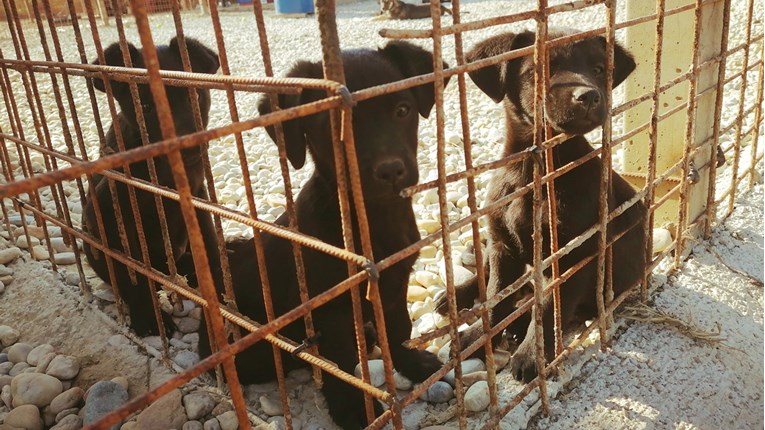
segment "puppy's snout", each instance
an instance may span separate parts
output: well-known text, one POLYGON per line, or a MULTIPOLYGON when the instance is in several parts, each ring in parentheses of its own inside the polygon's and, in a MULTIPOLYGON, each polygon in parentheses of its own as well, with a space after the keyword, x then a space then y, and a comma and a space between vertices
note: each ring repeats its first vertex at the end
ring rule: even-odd
POLYGON ((601 101, 600 93, 597 89, 589 87, 578 87, 572 92, 572 96, 575 102, 583 105, 588 108, 591 108, 599 105, 601 101))
POLYGON ((402 160, 397 158, 385 159, 380 161, 374 165, 373 170, 374 177, 380 182, 393 185, 398 185, 406 173, 406 168, 402 160))

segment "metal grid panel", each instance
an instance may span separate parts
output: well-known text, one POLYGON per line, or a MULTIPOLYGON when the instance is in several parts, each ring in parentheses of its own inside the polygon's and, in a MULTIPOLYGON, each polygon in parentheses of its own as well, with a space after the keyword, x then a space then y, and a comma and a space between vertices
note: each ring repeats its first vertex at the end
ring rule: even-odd
MULTIPOLYGON (((551 6, 539 0, 536 10, 462 23, 459 0, 453 0, 453 25, 441 25, 439 2, 431 2, 432 28, 427 30, 382 30, 383 38, 431 38, 435 60, 434 73, 351 93, 345 88, 333 0, 316 1, 326 79, 274 78, 261 3, 253 4, 264 68, 262 78, 231 77, 217 4, 201 2, 213 25, 223 75, 192 74, 187 53, 183 59, 186 72, 160 71, 148 13, 171 11, 181 47, 184 43, 181 10, 193 7, 189 2, 133 0, 123 8, 112 2, 67 0, 64 19, 74 29, 80 63, 67 60, 55 29, 61 22, 58 1, 31 0, 23 5, 4 0, 3 9, 16 51, 0 57, 5 113, 1 135, 4 184, 0 186, 6 228, 11 231, 10 212, 21 215, 22 230, 31 244, 32 218, 42 229, 49 255, 53 255, 49 229, 59 227, 69 245, 80 240, 103 252, 110 264, 110 278, 115 286, 112 260, 149 279, 153 292, 157 285, 203 306, 218 352, 87 428, 106 428, 221 363, 242 428, 251 428, 232 356, 259 341, 273 343, 280 393, 288 426, 292 426, 279 349, 291 352, 314 365, 316 381, 325 370, 367 392, 366 410, 373 429, 390 422, 402 429, 402 409, 450 370, 455 369, 459 428, 467 427, 460 362, 482 347, 485 351, 490 393, 491 429, 534 388, 539 388, 543 411, 548 409, 545 379, 597 327, 605 350, 614 309, 637 289, 647 298, 649 273, 666 257, 674 253, 675 266, 681 265, 686 247, 685 235, 700 226, 707 236, 717 217, 716 206, 724 205, 723 219, 730 215, 737 188, 754 180, 759 128, 762 121, 763 77, 762 34, 753 34, 753 0, 749 0, 745 43, 728 47, 730 1, 723 1, 724 17, 720 55, 703 61, 698 57, 702 10, 718 6, 719 2, 706 0, 666 10, 665 0, 656 0, 656 14, 616 23, 615 1, 580 1, 551 6), (438 179, 408 188, 406 195, 436 188, 442 228, 408 247, 377 262, 373 256, 351 124, 354 103, 431 81, 435 84, 436 104, 438 179), (555 171, 551 162, 552 149, 570 136, 554 135, 544 125, 543 113, 549 77, 547 52, 550 48, 597 35, 605 35, 611 65, 616 31, 652 20, 656 24, 653 90, 610 109, 601 136, 602 145, 590 155, 555 171), (450 233, 470 225, 477 261, 482 261, 478 218, 531 192, 535 214, 546 212, 555 220, 555 199, 543 199, 543 192, 554 195, 554 179, 596 156, 603 160, 599 222, 570 243, 559 244, 553 227, 550 257, 542 258, 542 215, 534 216, 534 268, 493 297, 487 297, 485 272, 477 265, 481 304, 468 312, 457 312, 451 268, 450 233), (437 241, 442 241, 445 259, 448 311, 452 324, 409 342, 418 346, 435 337, 448 334, 452 342, 451 359, 440 370, 402 399, 397 398, 376 274, 437 241), (165 201, 179 201, 193 254, 199 257, 195 269, 200 292, 179 281, 173 263, 166 274, 158 271, 147 261, 146 240, 138 228, 143 255, 126 255, 103 246, 104 229, 86 234, 72 219, 62 183, 73 180, 83 201, 94 174, 103 175, 111 186, 126 184, 131 193, 131 212, 138 213, 134 195, 139 190, 153 193, 160 212, 165 201), (292 241, 303 305, 279 316, 268 306, 268 321, 252 321, 238 312, 234 302, 219 303, 197 218, 200 210, 214 215, 222 267, 227 268, 220 220, 234 220, 252 228, 262 279, 268 279, 260 234, 264 232, 292 241), (593 259, 602 268, 598 281, 598 324, 592 324, 566 346, 558 322, 555 335, 557 358, 545 363, 541 316, 535 313, 538 376, 511 401, 500 405, 495 377, 498 370, 489 339, 551 295, 560 321, 559 286, 593 259), (465 73, 526 55, 534 55, 536 96, 534 148, 487 164, 473 164, 465 73), (296 217, 280 122, 330 109, 345 247, 339 249, 296 231, 296 217), (361 301, 372 301, 386 372, 387 392, 369 384, 369 370, 363 364, 361 380, 340 370, 312 348, 305 349, 276 333, 291 322, 303 317, 312 337, 310 312, 349 290, 352 296, 356 337, 365 345, 361 301), (100 141, 105 139, 93 86, 88 79, 89 110, 75 104, 70 81, 84 77, 107 77, 106 82, 128 82, 133 93, 138 83, 150 84, 162 128, 162 141, 127 150, 121 143, 118 153, 90 159, 79 116, 94 114, 100 141), (642 199, 651 214, 675 193, 679 193, 678 234, 670 247, 655 256, 647 246, 648 267, 642 282, 615 298, 610 280, 610 245, 619 238, 607 238, 606 224, 642 199), (276 124, 280 164, 290 222, 286 228, 259 219, 250 181, 243 132, 276 124), (209 198, 193 196, 180 150, 204 146, 212 139, 234 135, 249 213, 231 210, 218 202, 209 159, 203 162, 209 198), (199 106, 194 106, 198 132, 177 137, 163 85, 225 90, 231 123, 214 129, 201 130, 199 106), (635 197, 609 213, 606 199, 614 148, 645 129, 651 138, 645 184, 635 197), (467 64, 463 50, 462 32, 532 19, 536 21, 536 45, 467 64), (140 36, 146 69, 89 65, 84 42, 89 36, 99 58, 104 59, 96 20, 113 16, 124 50, 127 39, 122 24, 134 20, 140 36), (694 11, 693 60, 687 72, 664 84, 660 77, 665 17, 694 11), (534 163, 533 182, 489 206, 477 208, 474 179, 478 174, 545 154, 546 164, 534 163), (278 93, 291 93, 310 88, 326 90, 326 99, 245 120, 240 119, 235 96, 239 92, 268 92, 275 107, 278 93), (465 170, 447 173, 445 159, 443 78, 457 75, 465 170), (308 297, 301 247, 318 250, 348 262, 348 278, 321 295, 308 297), (665 172, 656 171, 657 124, 685 108, 687 114, 683 157, 665 172), (548 16, 590 7, 601 8, 606 18, 606 27, 549 40, 548 16), (696 90, 700 72, 717 69, 713 136, 700 144, 695 139, 697 101, 705 94, 696 90), (725 135, 731 136, 721 150, 732 159, 734 173, 730 188, 720 193, 715 188, 716 166, 711 156, 702 166, 691 162, 704 150, 716 147, 725 135), (165 156, 171 164, 175 187, 159 186, 154 172, 150 182, 132 177, 128 164, 165 156), (488 310, 533 278, 535 295, 493 328, 488 310), (652 103, 650 122, 614 137, 610 119, 641 103, 652 103), (455 222, 449 221, 445 185, 464 180, 467 185, 470 215, 455 222), (708 175, 707 204, 703 215, 690 220, 687 203, 693 169, 708 175), (597 235, 598 252, 561 274, 557 262, 586 240, 597 235), (739 84, 738 112, 731 124, 720 124, 724 85, 739 84), (687 82, 689 99, 670 112, 659 113, 660 93, 687 82), (470 345, 462 345, 457 326, 479 316, 485 334, 470 345), (454 36, 457 65, 444 71, 441 60, 443 38, 454 36), (50 117, 61 121, 66 150, 56 146, 46 123, 50 117), (40 80, 50 80, 57 111, 43 109, 40 80), (228 345, 224 319, 251 332, 228 345), (752 145, 750 167, 739 175, 743 144, 752 145), (391 408, 374 420, 370 398, 386 402, 391 408), (42 43, 45 59, 31 59, 27 43, 42 43), (740 67, 729 75, 728 59, 741 55, 740 67), (654 191, 661 184, 673 185, 672 191, 658 198, 654 191), (747 106, 744 94, 756 87, 756 103, 747 106), (52 194, 54 207, 42 205, 41 193, 52 194), (23 125, 24 112, 33 116, 34 131, 23 125), (351 219, 357 219, 360 243, 355 243, 351 219), (543 287, 544 270, 551 268, 553 278, 543 287), (92 33, 85 36, 80 19, 87 23, 92 33), (35 165, 33 155, 42 156, 43 166, 35 165)), ((73 246, 83 295, 90 296, 78 247, 73 246)), ((107 83, 108 109, 113 121, 118 112, 107 83)), ((155 319, 161 324, 160 305, 152 293, 155 319)), ((163 225, 165 253, 173 254, 163 225)), ((271 302, 268 282, 262 283, 267 304, 271 302)), ((640 228, 653 229, 652 214, 640 228)), ((225 278, 227 296, 232 298, 230 277, 225 278)), ((367 351, 360 347, 359 358, 365 364, 367 351)), ((120 227, 122 240, 127 242, 125 227, 120 227)), ((143 109, 135 106, 140 124, 143 109)), ((160 330, 167 356, 167 340, 160 330)), ((607 105, 611 104, 609 77, 607 105)))

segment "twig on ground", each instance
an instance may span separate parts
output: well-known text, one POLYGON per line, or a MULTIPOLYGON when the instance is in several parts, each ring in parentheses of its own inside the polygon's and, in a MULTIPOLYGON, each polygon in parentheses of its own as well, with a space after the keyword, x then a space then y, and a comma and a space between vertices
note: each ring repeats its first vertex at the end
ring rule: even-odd
POLYGON ((643 304, 626 307, 620 315, 626 319, 642 322, 664 324, 674 328, 684 335, 694 340, 714 346, 722 346, 742 352, 745 352, 723 342, 727 339, 721 336, 721 327, 719 322, 715 322, 715 331, 706 331, 694 324, 690 319, 682 320, 663 311, 648 306, 643 304))

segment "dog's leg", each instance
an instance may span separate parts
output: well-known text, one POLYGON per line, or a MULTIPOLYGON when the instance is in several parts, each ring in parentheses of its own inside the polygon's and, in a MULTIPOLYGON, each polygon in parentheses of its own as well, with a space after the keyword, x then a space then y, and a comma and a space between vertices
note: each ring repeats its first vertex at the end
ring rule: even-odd
MULTIPOLYGON (((385 313, 385 320, 390 349, 395 369, 414 382, 421 382, 438 370, 442 365, 436 356, 429 352, 415 349, 410 349, 403 346, 404 341, 410 339, 412 326, 406 306, 406 297, 402 296, 393 306, 386 306, 385 313)), ((385 288, 381 284, 381 289, 385 288)))
MULTIPOLYGON (((340 308, 329 305, 330 310, 323 308, 314 312, 314 321, 316 329, 321 335, 319 342, 320 353, 328 359, 336 363, 341 370, 353 374, 358 362, 354 328, 353 315, 349 308, 340 308)), ((330 415, 339 426, 347 430, 356 430, 367 426, 363 396, 362 391, 325 372, 322 390, 326 399, 330 415)), ((382 405, 373 399, 376 417, 383 412, 382 405)))

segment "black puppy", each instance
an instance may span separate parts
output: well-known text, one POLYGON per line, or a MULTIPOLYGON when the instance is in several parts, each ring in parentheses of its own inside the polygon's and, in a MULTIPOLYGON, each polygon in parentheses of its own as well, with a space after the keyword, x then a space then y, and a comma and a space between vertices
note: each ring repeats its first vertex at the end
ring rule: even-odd
MULTIPOLYGON (((383 259, 420 239, 410 199, 400 197, 399 191, 418 182, 416 155, 418 140, 418 114, 427 117, 434 103, 434 91, 431 83, 359 102, 353 109, 353 128, 375 260, 383 259)), ((328 111, 284 122, 287 157, 295 169, 304 166, 307 150, 316 166, 313 174, 295 201, 299 231, 338 247, 344 247, 328 111)), ((442 366, 430 352, 407 349, 401 343, 410 338, 411 324, 406 305, 407 283, 416 255, 412 255, 380 273, 379 286, 394 367, 412 381, 422 381, 442 366)), ((391 42, 379 50, 362 49, 342 51, 348 89, 354 91, 432 72, 432 53, 405 42, 391 42)), ((313 311, 313 322, 319 335, 318 352, 347 372, 352 373, 358 361, 350 292, 313 311)), ((263 233, 266 262, 276 316, 280 315, 300 305, 294 259, 291 242, 263 233)), ((251 240, 228 244, 238 307, 242 312, 257 321, 265 323, 266 317, 254 245, 251 240)), ((359 390, 326 373, 323 388, 332 419, 344 429, 357 429, 367 424, 362 394, 359 390)), ((344 261, 315 250, 302 248, 309 295, 314 297, 347 278, 347 266, 344 261)), ((275 379, 273 355, 270 344, 262 341, 235 357, 241 383, 255 383, 275 379)), ((299 95, 279 95, 279 103, 283 109, 325 98, 325 91, 305 90, 299 95)), ((323 76, 321 63, 300 61, 289 71, 288 77, 319 78, 323 76)), ((300 320, 281 330, 281 334, 300 343, 306 336, 305 324, 300 320)), ((284 354, 286 370, 306 365, 284 354)), ((203 330, 200 339, 201 356, 209 354, 208 340, 203 330)), ((262 115, 272 111, 270 104, 265 97, 258 107, 262 115)), ((367 322, 373 319, 371 304, 364 301, 364 317, 367 322)), ((280 225, 288 225, 285 213, 275 222, 280 225)), ((355 244, 360 243, 354 215, 355 244)), ((382 413, 381 406, 375 402, 376 413, 382 413)), ((274 138, 274 128, 268 128, 269 135, 274 138)))
MULTIPOLYGON (((606 46, 604 37, 595 37, 568 45, 552 48, 550 52, 550 87, 546 101, 545 120, 556 133, 569 133, 578 135, 553 148, 554 167, 559 168, 589 154, 594 150, 582 135, 603 124, 607 106, 603 103, 606 79, 606 46)), ((533 144, 534 62, 530 55, 469 73, 474 83, 497 103, 503 102, 506 114, 506 138, 503 157, 526 150, 533 144)), ((489 215, 489 237, 487 251, 488 294, 493 295, 518 279, 533 262, 533 243, 532 194, 528 193, 489 215)), ((555 179, 558 240, 562 246, 598 222, 601 161, 597 156, 555 179)), ((613 288, 617 295, 640 280, 645 268, 645 236, 642 225, 647 211, 641 201, 609 223, 608 238, 630 229, 613 246, 613 288)), ((596 259, 578 271, 561 285, 562 328, 566 329, 596 315, 596 283, 598 268, 596 259)), ((534 338, 534 325, 528 313, 507 327, 508 337, 520 344, 510 361, 515 379, 529 381, 536 376, 534 338)), ((529 159, 497 170, 490 183, 486 204, 493 202, 532 182, 533 161, 529 159)), ((530 31, 518 34, 506 33, 480 42, 467 55, 470 62, 533 45, 535 37, 530 31)), ((559 260, 560 274, 597 252, 597 234, 559 260)), ((530 294, 531 286, 526 285, 492 309, 492 323, 497 324, 514 310, 530 294)), ((635 195, 634 188, 617 174, 613 172, 607 207, 612 210, 635 195)), ((618 86, 635 68, 635 61, 624 48, 616 44, 614 56, 613 85, 618 86)), ((548 361, 554 358, 553 312, 551 304, 543 309, 545 349, 548 361)), ((476 278, 457 287, 458 306, 470 308, 479 294, 476 278)), ((543 215, 543 257, 550 256, 549 216, 543 215)), ((571 34, 568 30, 550 31, 550 38, 571 34)), ((445 300, 437 305, 441 312, 445 312, 445 300)), ((495 345, 502 339, 498 335, 494 340, 495 345)), ((468 336, 475 337, 475 329, 468 336)))
MULTIPOLYGON (((138 261, 143 261, 136 224, 127 185, 115 180, 116 195, 112 195, 108 182, 102 175, 94 175, 90 191, 95 194, 103 220, 106 236, 100 239, 111 248, 128 254, 138 261), (120 238, 115 209, 115 200, 124 224, 129 249, 125 249, 120 238)), ((154 317, 147 277, 136 274, 136 284, 131 281, 127 267, 112 259, 118 288, 130 311, 130 326, 141 336, 160 333, 154 317)), ((112 124, 107 134, 105 143, 100 152, 102 156, 119 151, 115 132, 118 127, 126 150, 142 146, 140 130, 133 98, 128 83, 111 80, 112 93, 121 108, 116 123, 112 124)), ((164 273, 169 273, 160 223, 160 213, 156 204, 154 194, 136 189, 135 194, 143 232, 148 249, 149 259, 153 268, 164 273)), ((193 262, 182 262, 190 259, 190 248, 186 226, 178 202, 163 198, 164 214, 175 261, 179 261, 179 274, 193 276, 193 262)), ((188 88, 165 86, 177 136, 197 132, 188 88)), ((192 192, 196 197, 207 198, 202 160, 203 147, 195 147, 181 151, 192 192)), ((162 141, 161 130, 149 84, 138 84, 139 99, 134 102, 142 107, 143 119, 149 142, 162 141)), ((217 54, 194 39, 187 38, 186 43, 193 72, 214 74, 220 66, 217 54)), ((209 212, 197 212, 215 282, 222 282, 215 230, 209 212)), ((167 46, 157 46, 161 70, 184 70, 177 41, 174 37, 167 46)), ((101 279, 110 282, 106 259, 103 253, 86 244, 84 248, 88 261, 101 279)), ((175 189, 174 179, 167 157, 158 157, 154 159, 158 185, 175 189)), ((99 237, 94 201, 89 197, 84 203, 83 230, 99 237)), ((207 125, 210 106, 209 90, 197 88, 196 93, 202 117, 203 129, 207 125)), ((119 46, 116 42, 103 51, 107 65, 124 66, 123 57, 119 46)), ((136 178, 150 181, 148 163, 144 161, 130 164, 130 173, 136 178)), ((133 67, 145 68, 142 53, 131 44, 127 44, 133 67)), ((163 314, 165 328, 172 333, 173 323, 169 315, 163 314)), ((100 79, 93 79, 94 88, 106 92, 105 83, 100 79)))

